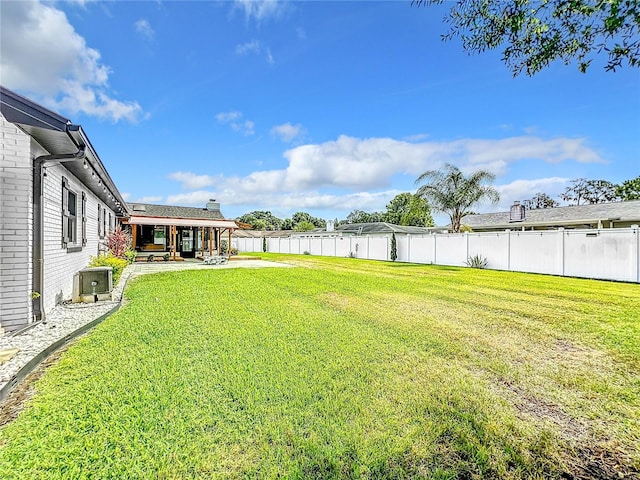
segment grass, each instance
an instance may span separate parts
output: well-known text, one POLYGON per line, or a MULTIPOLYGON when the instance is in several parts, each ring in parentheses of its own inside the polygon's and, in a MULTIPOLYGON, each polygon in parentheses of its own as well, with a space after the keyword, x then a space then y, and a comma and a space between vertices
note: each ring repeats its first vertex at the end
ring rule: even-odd
POLYGON ((127 304, 66 352, 36 385, 37 394, 17 419, 0 429, 0 470, 6 478, 429 478, 559 478, 567 472, 577 478, 613 478, 620 474, 639 475, 640 467, 640 285, 471 269, 269 254, 259 254, 265 259, 292 262, 297 269, 219 269, 178 272, 139 277, 126 289, 127 304))

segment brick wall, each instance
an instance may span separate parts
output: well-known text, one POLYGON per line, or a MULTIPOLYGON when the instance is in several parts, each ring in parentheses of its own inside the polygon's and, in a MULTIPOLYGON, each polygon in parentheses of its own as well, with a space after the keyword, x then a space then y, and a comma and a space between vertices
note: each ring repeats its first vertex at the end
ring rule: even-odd
POLYGON ((32 289, 32 179, 32 144, 29 136, 8 121, 0 113, 0 334, 21 328, 31 321, 32 313, 31 293, 32 289))
POLYGON ((72 296, 73 277, 76 272, 87 267, 91 257, 99 254, 100 244, 105 241, 98 236, 98 203, 102 209, 106 209, 107 221, 110 212, 113 220, 116 214, 103 203, 83 184, 65 168, 63 164, 47 167, 44 185, 44 271, 43 306, 45 313, 57 304, 63 301, 70 300, 72 296), (69 190, 76 194, 77 202, 76 245, 70 243, 64 248, 62 244, 62 176, 68 180, 69 190), (86 195, 87 239, 86 245, 82 246, 81 200, 83 191, 86 195), (81 247, 81 251, 72 251, 74 247, 81 247))

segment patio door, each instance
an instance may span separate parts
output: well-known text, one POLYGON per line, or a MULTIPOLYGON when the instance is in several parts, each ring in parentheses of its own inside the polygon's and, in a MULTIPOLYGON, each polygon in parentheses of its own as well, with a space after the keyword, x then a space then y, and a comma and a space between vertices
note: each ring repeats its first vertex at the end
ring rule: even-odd
POLYGON ((194 233, 192 227, 187 229, 182 229, 180 233, 180 253, 183 258, 194 258, 195 254, 194 243, 194 233))

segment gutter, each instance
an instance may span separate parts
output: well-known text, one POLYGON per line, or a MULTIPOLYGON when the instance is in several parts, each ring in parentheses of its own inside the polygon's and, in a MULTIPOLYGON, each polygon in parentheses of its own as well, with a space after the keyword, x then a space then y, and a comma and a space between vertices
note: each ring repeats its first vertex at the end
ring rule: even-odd
POLYGON ((44 320, 45 316, 43 305, 44 269, 44 203, 43 188, 46 162, 64 162, 81 160, 86 157, 86 146, 83 144, 78 145, 74 140, 70 133, 70 125, 67 125, 66 132, 73 144, 78 147, 78 151, 74 153, 43 155, 35 158, 33 168, 33 256, 32 260, 33 274, 32 291, 40 294, 37 298, 33 299, 33 309, 32 313, 36 323, 44 320))

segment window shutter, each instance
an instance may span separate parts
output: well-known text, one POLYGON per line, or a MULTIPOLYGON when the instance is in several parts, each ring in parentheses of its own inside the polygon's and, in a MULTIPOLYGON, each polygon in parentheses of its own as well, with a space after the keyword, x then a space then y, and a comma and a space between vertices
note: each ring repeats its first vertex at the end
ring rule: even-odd
POLYGON ((82 217, 82 246, 86 246, 87 242, 87 198, 85 192, 82 192, 82 209, 81 213, 82 217))
POLYGON ((102 213, 102 209, 101 204, 98 204, 98 216, 97 220, 98 228, 98 236, 102 238, 101 220, 102 213))
POLYGON ((69 241, 68 232, 68 218, 69 214, 68 205, 68 197, 69 187, 68 180, 64 177, 62 177, 62 245, 64 249, 69 241))

